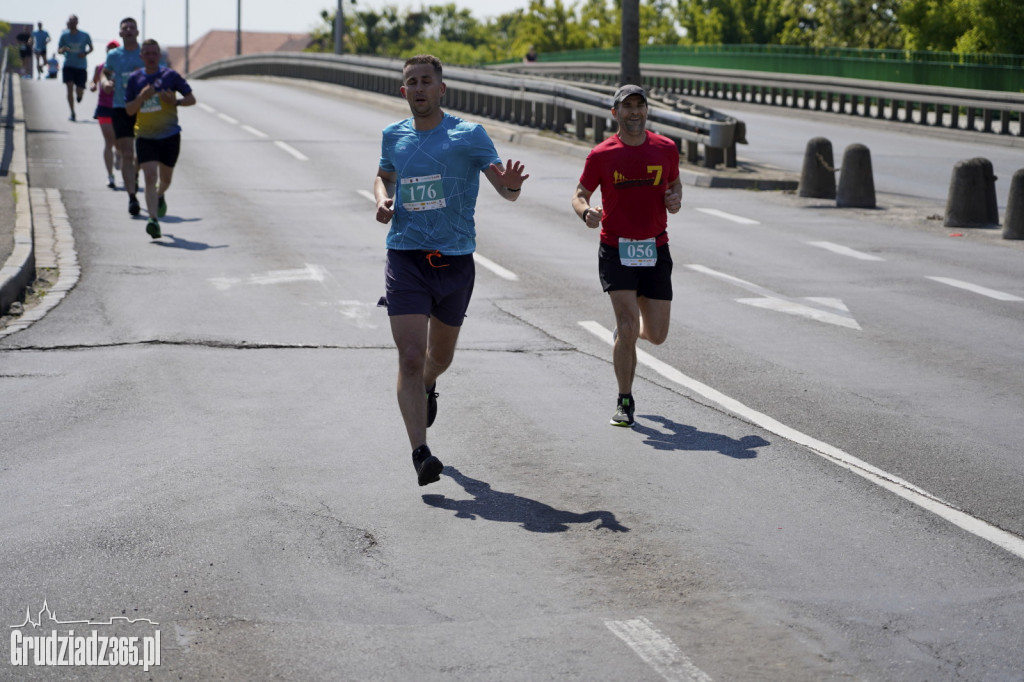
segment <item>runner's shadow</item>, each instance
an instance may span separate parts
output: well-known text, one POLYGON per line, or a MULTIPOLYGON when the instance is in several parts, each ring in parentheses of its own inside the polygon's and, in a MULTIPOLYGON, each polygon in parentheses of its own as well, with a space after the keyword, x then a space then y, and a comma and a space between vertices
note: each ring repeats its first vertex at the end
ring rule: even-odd
POLYGON ((425 503, 438 508, 454 511, 456 517, 474 520, 478 518, 493 521, 516 523, 526 530, 543 533, 566 532, 570 524, 586 524, 600 519, 598 527, 618 532, 629 532, 629 528, 619 524, 613 513, 608 511, 593 511, 580 514, 556 509, 546 504, 510 493, 494 491, 488 483, 465 476, 456 467, 446 466, 442 474, 449 476, 475 499, 469 500, 454 500, 438 494, 426 494, 422 496, 425 503))
POLYGON ((164 233, 162 237, 171 239, 171 242, 161 241, 152 241, 151 244, 167 248, 177 248, 186 250, 197 251, 213 249, 227 248, 227 245, 222 245, 214 246, 201 242, 196 242, 176 237, 172 234, 164 233))
POLYGON ((638 415, 639 418, 660 423, 665 430, 660 430, 641 424, 638 420, 634 424, 634 430, 646 436, 645 444, 659 450, 717 451, 724 455, 738 459, 752 459, 758 457, 755 448, 767 446, 770 442, 758 436, 745 436, 737 440, 720 434, 700 431, 695 427, 679 423, 658 415, 638 415))

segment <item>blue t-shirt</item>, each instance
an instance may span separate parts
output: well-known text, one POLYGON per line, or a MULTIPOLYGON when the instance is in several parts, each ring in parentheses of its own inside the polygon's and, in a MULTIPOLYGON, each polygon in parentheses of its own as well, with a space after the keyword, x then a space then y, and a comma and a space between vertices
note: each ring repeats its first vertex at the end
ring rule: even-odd
POLYGON ((106 54, 105 68, 112 71, 111 79, 114 83, 113 102, 112 106, 116 108, 125 108, 125 86, 130 75, 135 71, 144 67, 140 55, 141 47, 129 51, 122 47, 117 47, 106 54))
POLYGON ((174 70, 160 66, 152 75, 144 70, 134 71, 128 79, 124 95, 127 100, 135 100, 147 84, 152 84, 157 92, 143 102, 136 116, 135 134, 137 138, 152 139, 163 139, 179 133, 181 129, 178 123, 177 106, 163 101, 159 95, 160 91, 171 90, 186 96, 193 91, 183 77, 174 70))
POLYGON ((69 30, 65 30, 60 36, 58 44, 58 48, 67 47, 71 49, 64 54, 64 66, 69 67, 83 69, 87 69, 87 59, 84 53, 87 46, 91 47, 92 43, 89 34, 80 30, 73 34, 69 30))
POLYGON ((45 53, 47 48, 47 43, 50 37, 48 32, 40 29, 32 32, 33 44, 33 51, 40 53, 45 53))
POLYGON ((386 241, 387 248, 403 250, 438 250, 447 255, 465 255, 475 251, 475 230, 474 217, 480 173, 494 163, 501 163, 492 141, 482 126, 445 113, 440 124, 429 131, 416 131, 412 117, 384 128, 379 166, 383 171, 396 173, 395 211, 386 241))

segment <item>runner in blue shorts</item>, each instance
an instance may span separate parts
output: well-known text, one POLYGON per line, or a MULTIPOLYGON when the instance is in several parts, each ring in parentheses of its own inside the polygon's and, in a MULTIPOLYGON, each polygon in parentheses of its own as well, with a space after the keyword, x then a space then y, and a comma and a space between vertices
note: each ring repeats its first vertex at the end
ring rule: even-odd
POLYGON ((386 294, 380 303, 387 307, 394 340, 399 353, 398 402, 412 449, 413 462, 420 486, 439 480, 443 465, 426 444, 426 431, 436 417, 436 380, 453 361, 457 339, 474 288, 475 212, 481 171, 501 197, 515 202, 527 176, 521 163, 510 161, 506 169, 484 128, 446 113, 440 107, 445 89, 441 62, 432 55, 418 55, 405 61, 401 93, 408 103, 413 116, 384 128, 379 168, 374 181, 377 221, 391 224, 387 237, 386 294))

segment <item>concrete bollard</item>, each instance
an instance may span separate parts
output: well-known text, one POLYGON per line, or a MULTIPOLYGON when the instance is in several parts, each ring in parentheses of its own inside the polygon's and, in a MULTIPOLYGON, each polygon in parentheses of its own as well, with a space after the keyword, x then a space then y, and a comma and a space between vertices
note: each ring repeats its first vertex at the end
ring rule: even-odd
POLYGON ((1012 178, 1003 227, 1002 238, 1007 239, 1024 239, 1024 168, 1015 172, 1012 178))
POLYGON ((815 137, 807 143, 798 190, 798 196, 805 197, 834 199, 836 195, 836 184, 832 145, 828 139, 821 137, 815 137))
POLYGON ((989 160, 979 157, 958 162, 953 169, 947 200, 944 225, 948 227, 991 227, 999 224, 998 204, 996 200, 995 183, 996 179, 992 164, 989 160))
POLYGON ((843 159, 837 197, 837 206, 842 207, 865 208, 876 208, 876 200, 873 179, 873 174, 869 149, 861 144, 851 144, 845 149, 843 159))

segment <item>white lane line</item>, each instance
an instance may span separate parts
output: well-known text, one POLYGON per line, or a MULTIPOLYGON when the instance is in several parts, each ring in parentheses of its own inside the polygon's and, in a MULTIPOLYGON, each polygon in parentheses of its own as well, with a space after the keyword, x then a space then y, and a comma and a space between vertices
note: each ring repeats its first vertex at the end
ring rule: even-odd
MULTIPOLYGON (((637 359, 667 379, 687 388, 745 420, 768 431, 807 448, 829 461, 856 474, 869 481, 944 519, 969 533, 989 541, 1024 560, 1024 539, 965 513, 924 490, 902 479, 869 464, 835 447, 804 434, 744 405, 738 401, 692 378, 637 348, 637 359)), ((612 333, 594 321, 579 321, 581 326, 610 345, 612 341, 612 333)))
POLYGON ((884 261, 884 258, 863 252, 841 245, 825 241, 806 242, 810 245, 825 249, 838 254, 866 261, 884 261))
POLYGON ((712 678, 695 666, 673 641, 659 632, 647 618, 640 617, 636 619, 624 621, 606 621, 606 626, 629 646, 636 654, 653 668, 657 673, 670 682, 712 682, 712 678))
POLYGON ((209 113, 216 113, 216 109, 209 105, 203 102, 200 102, 196 104, 199 108, 209 113))
MULTIPOLYGON (((517 274, 507 269, 493 261, 477 253, 473 253, 475 263, 489 270, 498 276, 509 281, 518 281, 519 279, 517 274)), ((367 190, 356 190, 357 194, 375 203, 376 199, 373 194, 367 190)))
POLYGON ((500 277, 509 281, 518 281, 518 276, 513 272, 499 265, 493 261, 483 256, 478 253, 474 253, 474 259, 476 263, 484 267, 500 277))
POLYGON ((288 153, 300 161, 307 161, 310 159, 295 148, 280 140, 275 140, 274 144, 288 153))
POLYGON ((217 113, 217 117, 231 124, 238 124, 238 120, 230 116, 223 113, 217 113))
POLYGON ((725 212, 718 209, 708 208, 696 208, 697 211, 737 223, 747 225, 757 225, 761 223, 756 220, 725 212))
POLYGON ((1007 293, 966 282, 950 278, 930 276, 927 279, 966 290, 998 300, 1005 301, 1024 301, 1023 298, 1007 293))
POLYGON ((257 137, 262 138, 267 138, 268 136, 267 134, 255 128, 248 125, 242 125, 241 128, 247 132, 257 137))

